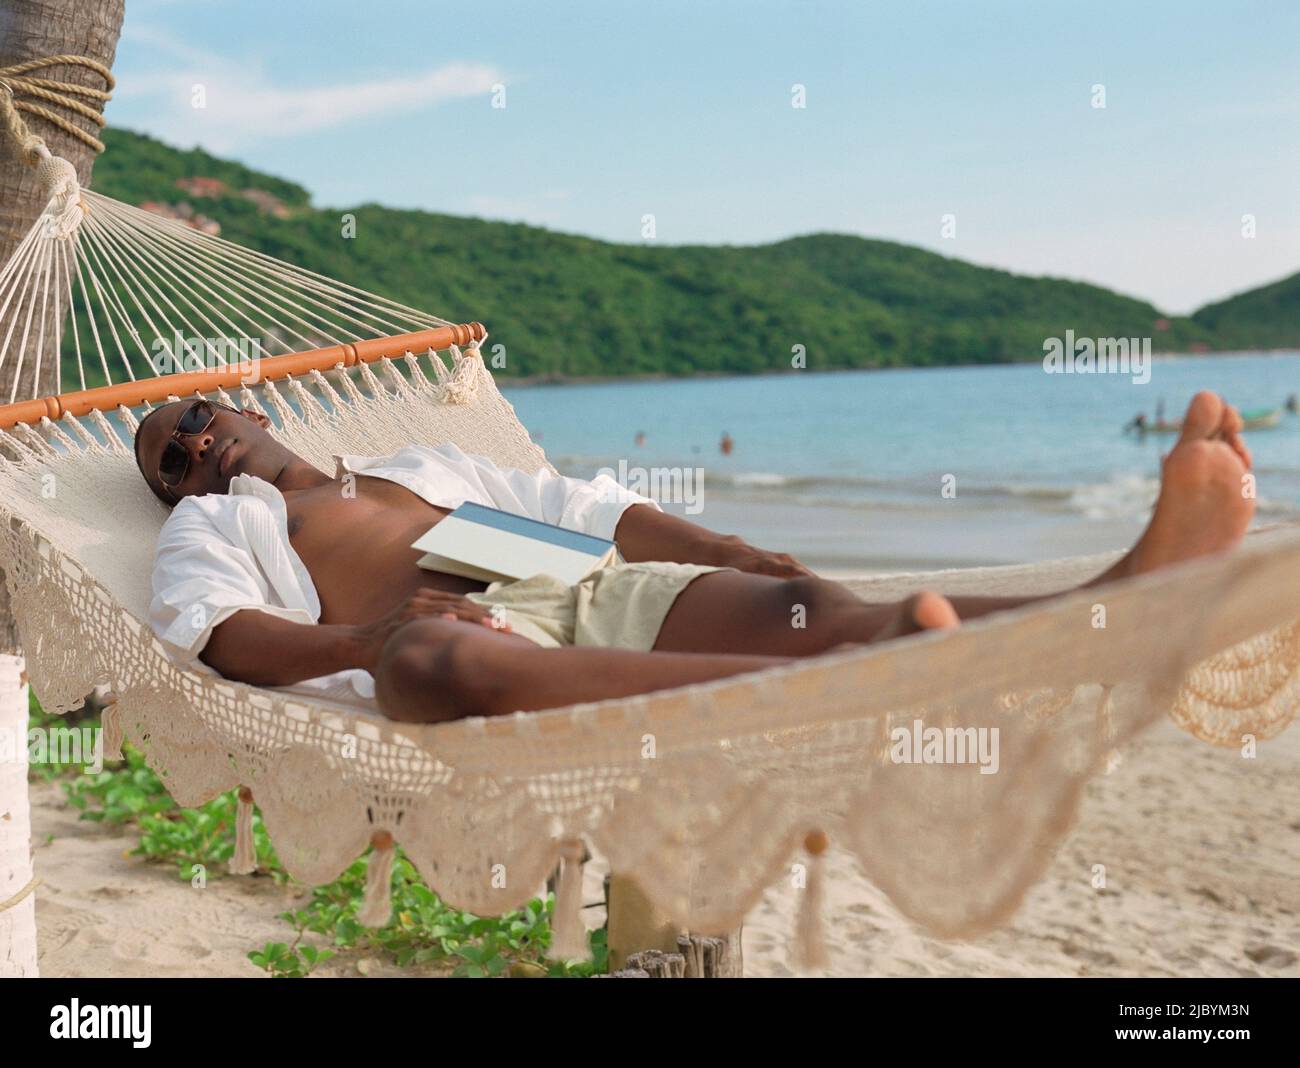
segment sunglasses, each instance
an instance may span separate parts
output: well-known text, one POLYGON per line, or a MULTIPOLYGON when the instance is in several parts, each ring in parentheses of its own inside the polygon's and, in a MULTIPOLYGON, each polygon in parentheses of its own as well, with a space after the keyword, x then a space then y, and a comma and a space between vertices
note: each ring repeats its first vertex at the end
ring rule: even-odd
POLYGON ((191 404, 181 415, 169 439, 165 445, 159 462, 157 474, 161 484, 170 490, 175 488, 185 479, 190 466, 191 454, 179 440, 179 436, 195 436, 203 434, 209 427, 215 418, 218 410, 237 411, 229 406, 200 399, 191 404))

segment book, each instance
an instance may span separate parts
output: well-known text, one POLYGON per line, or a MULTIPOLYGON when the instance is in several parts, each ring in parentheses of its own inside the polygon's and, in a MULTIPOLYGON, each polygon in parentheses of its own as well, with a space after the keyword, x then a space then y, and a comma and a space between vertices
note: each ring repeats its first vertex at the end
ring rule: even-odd
POLYGON ((468 501, 458 507, 411 545, 424 554, 417 561, 422 568, 489 582, 520 580, 546 573, 572 586, 598 568, 615 561, 617 549, 613 541, 468 501))

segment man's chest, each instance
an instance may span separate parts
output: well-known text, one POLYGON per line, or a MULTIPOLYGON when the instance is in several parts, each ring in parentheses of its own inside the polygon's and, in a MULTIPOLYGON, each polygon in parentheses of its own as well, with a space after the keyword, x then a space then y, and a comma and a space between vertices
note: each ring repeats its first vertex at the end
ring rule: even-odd
POLYGON ((373 549, 404 537, 413 530, 412 541, 447 514, 447 510, 435 507, 408 489, 391 481, 363 476, 285 495, 287 529, 292 546, 310 569, 308 557, 345 551, 348 545, 373 549))
POLYGON ((416 562, 420 554, 410 545, 448 513, 394 482, 368 477, 359 478, 286 495, 287 524, 290 543, 311 576, 321 604, 323 622, 361 622, 378 617, 421 584, 443 588, 448 577, 421 571, 416 562))

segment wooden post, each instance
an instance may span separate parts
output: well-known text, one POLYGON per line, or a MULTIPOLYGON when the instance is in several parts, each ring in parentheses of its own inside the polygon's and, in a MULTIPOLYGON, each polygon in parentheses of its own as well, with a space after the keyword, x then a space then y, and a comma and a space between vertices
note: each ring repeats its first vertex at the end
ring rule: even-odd
POLYGON ((38 976, 34 882, 30 837, 30 813, 27 778, 27 755, 28 693, 22 656, 3 654, 0 658, 0 731, 9 736, 5 740, 12 753, 11 758, 0 760, 0 977, 34 977, 38 976))
POLYGON ((650 978, 675 978, 686 977, 686 963, 684 957, 677 953, 666 953, 656 950, 647 950, 632 955, 627 959, 628 971, 641 972, 650 978))
POLYGON ((678 949, 685 962, 685 978, 743 978, 743 958, 741 944, 741 929, 739 928, 724 937, 689 935, 678 938, 678 949))
POLYGON ((684 930, 664 918, 631 878, 612 874, 606 879, 607 931, 610 977, 691 978, 743 978, 742 927, 723 937, 700 936, 684 930))
POLYGON ((677 938, 685 932, 660 913, 631 878, 612 873, 609 880, 607 907, 609 970, 615 972, 624 970, 631 955, 650 950, 671 953, 677 953, 677 938))

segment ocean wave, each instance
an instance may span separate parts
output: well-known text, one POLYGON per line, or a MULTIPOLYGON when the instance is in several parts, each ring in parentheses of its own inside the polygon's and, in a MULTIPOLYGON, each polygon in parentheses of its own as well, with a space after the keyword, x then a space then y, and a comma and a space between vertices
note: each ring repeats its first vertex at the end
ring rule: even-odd
MULTIPOLYGON (((1052 484, 1048 483, 976 482, 968 477, 958 478, 957 497, 977 498, 994 507, 998 502, 1013 502, 1021 506, 1049 512, 1072 513, 1099 519, 1124 518, 1149 512, 1157 496, 1160 483, 1156 479, 1124 475, 1100 483, 1052 484)), ((760 473, 719 478, 709 472, 705 483, 715 489, 730 488, 748 497, 774 500, 782 498, 804 504, 901 508, 929 504, 940 500, 938 477, 928 475, 910 479, 889 479, 794 477, 760 473), (817 493, 829 489, 835 493, 817 493)))
POLYGON ((626 457, 617 459, 580 455, 558 455, 550 458, 557 468, 567 472, 593 472, 603 469, 618 471, 620 462, 626 464, 629 471, 640 468, 702 467, 706 483, 713 486, 757 487, 799 490, 818 487, 851 490, 905 489, 914 484, 911 480, 887 479, 858 476, 840 476, 793 474, 768 471, 725 471, 702 461, 702 457, 679 458, 669 461, 652 458, 638 458, 634 461, 626 457))
MULTIPOLYGON (((896 511, 936 506, 940 500, 938 475, 929 472, 906 478, 877 478, 858 476, 789 474, 770 471, 721 471, 705 466, 705 489, 739 501, 802 506, 896 511)), ((1116 474, 1104 481, 1067 483, 989 481, 984 483, 968 475, 958 478, 958 497, 979 499, 991 507, 1011 505, 1035 511, 1103 520, 1141 518, 1149 514, 1159 494, 1159 479, 1135 474, 1116 474)), ((589 477, 601 468, 618 470, 618 462, 596 457, 557 456, 554 462, 561 471, 589 477)), ((1300 502, 1262 497, 1255 503, 1260 514, 1277 515, 1300 514, 1300 502)), ((1285 467, 1276 469, 1260 468, 1258 474, 1294 475, 1300 472, 1285 467)), ((643 464, 629 464, 629 468, 658 466, 648 460, 643 464)))
POLYGON ((1120 519, 1144 515, 1150 511, 1158 496, 1160 485, 1158 479, 1133 475, 1115 476, 1107 482, 1078 485, 1074 488, 1068 500, 1069 509, 1091 519, 1120 519))
MULTIPOLYGON (((727 481, 739 487, 755 486, 760 487, 787 487, 801 480, 793 479, 789 476, 768 472, 756 472, 752 473, 743 473, 732 476, 723 476, 723 480, 727 481)), ((714 481, 718 480, 716 475, 714 481)))

